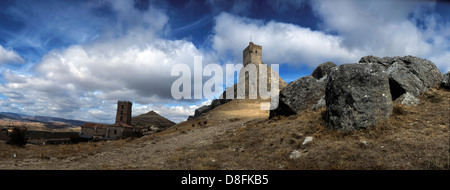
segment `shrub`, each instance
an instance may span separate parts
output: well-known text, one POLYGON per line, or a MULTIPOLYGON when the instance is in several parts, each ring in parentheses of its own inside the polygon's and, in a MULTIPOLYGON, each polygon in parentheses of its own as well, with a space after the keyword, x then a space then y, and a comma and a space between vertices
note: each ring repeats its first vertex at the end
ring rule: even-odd
POLYGON ((27 137, 26 136, 28 131, 27 128, 23 127, 14 127, 12 131, 9 135, 10 138, 8 143, 12 145, 21 146, 22 146, 26 145, 27 141, 27 137))

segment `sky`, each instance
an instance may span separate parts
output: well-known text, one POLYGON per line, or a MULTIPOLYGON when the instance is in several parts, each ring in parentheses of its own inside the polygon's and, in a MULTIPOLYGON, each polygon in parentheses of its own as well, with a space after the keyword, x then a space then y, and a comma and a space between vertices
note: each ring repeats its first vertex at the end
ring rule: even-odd
POLYGON ((267 64, 279 64, 279 74, 287 83, 309 74, 321 63, 331 61, 337 64, 358 62, 360 58, 367 55, 383 56, 400 56, 411 55, 431 60, 444 73, 450 71, 450 4, 442 1, 396 0, 363 1, 359 0, 246 0, 239 1, 219 0, 177 0, 171 1, 149 0, 1 0, 0 8, 0 112, 13 112, 34 115, 50 116, 113 124, 118 99, 133 101, 133 116, 153 110, 175 122, 183 122, 197 107, 211 103, 209 99, 175 100, 171 94, 171 85, 178 77, 170 75, 172 67, 177 64, 186 64, 193 68, 194 56, 202 56, 203 64, 242 64, 242 51, 250 41, 262 46, 262 61, 267 64))

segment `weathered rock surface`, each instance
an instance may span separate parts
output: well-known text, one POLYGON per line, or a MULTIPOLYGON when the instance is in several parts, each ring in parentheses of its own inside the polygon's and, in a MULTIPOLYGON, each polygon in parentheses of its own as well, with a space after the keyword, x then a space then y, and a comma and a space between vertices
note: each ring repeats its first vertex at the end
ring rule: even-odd
MULTIPOLYGON (((310 109, 315 105, 318 104, 325 91, 325 80, 318 80, 311 75, 307 75, 296 80, 292 82, 280 91, 279 96, 278 107, 275 109, 270 111, 270 118, 280 115, 291 115, 296 114, 303 110, 310 109)), ((274 102, 271 103, 274 104, 274 102)))
POLYGON ((317 68, 313 71, 311 75, 315 78, 318 79, 320 79, 326 76, 330 69, 337 66, 337 65, 332 62, 326 62, 317 66, 317 68))
POLYGON ((313 141, 313 137, 311 136, 307 136, 302 144, 303 145, 305 145, 313 141))
POLYGON ((442 82, 441 85, 442 88, 450 89, 450 71, 445 74, 442 82))
POLYGON ((326 121, 328 127, 344 131, 349 131, 357 129, 367 128, 375 125, 381 120, 388 118, 392 115, 393 105, 390 92, 388 75, 383 66, 376 63, 368 63, 366 64, 344 64, 332 69, 328 78, 326 86, 325 97, 327 110, 326 111, 326 121))
POLYGON ((212 106, 210 105, 207 105, 203 106, 195 110, 194 118, 195 117, 197 117, 211 110, 212 108, 212 106))
POLYGON ((396 103, 404 105, 414 105, 418 104, 420 100, 419 99, 408 92, 406 92, 406 93, 402 95, 395 100, 396 103))
POLYGON ((440 85, 443 78, 442 72, 437 68, 435 64, 428 60, 412 56, 397 57, 385 57, 381 58, 373 56, 365 56, 360 59, 359 63, 376 63, 381 65, 385 67, 388 74, 391 92, 393 100, 397 99, 399 97, 408 91, 411 95, 417 96, 425 92, 430 88, 437 87, 440 85))
POLYGON ((301 157, 302 155, 302 153, 298 150, 294 150, 294 152, 293 150, 289 156, 290 159, 296 159, 301 157))

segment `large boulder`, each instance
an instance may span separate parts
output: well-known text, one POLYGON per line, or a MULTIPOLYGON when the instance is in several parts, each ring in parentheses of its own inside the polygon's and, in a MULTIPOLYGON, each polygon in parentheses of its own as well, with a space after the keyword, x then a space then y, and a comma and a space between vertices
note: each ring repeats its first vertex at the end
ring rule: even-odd
POLYGON ((338 66, 332 62, 326 62, 317 66, 317 68, 313 71, 311 75, 315 78, 318 79, 320 79, 327 76, 327 74, 331 68, 338 66))
POLYGON ((412 56, 397 57, 385 57, 381 58, 373 56, 365 56, 360 59, 359 63, 374 63, 379 64, 386 68, 387 73, 389 77, 389 81, 392 97, 394 101, 396 99, 407 92, 415 96, 417 96, 425 92, 430 88, 434 88, 439 86, 443 78, 442 72, 437 68, 435 64, 428 60, 412 56))
POLYGON ((344 64, 331 70, 327 80, 325 93, 326 109, 326 122, 328 127, 348 132, 357 129, 367 128, 375 125, 382 120, 388 118, 392 115, 393 105, 390 92, 388 75, 384 67, 376 63, 368 63, 364 64, 344 64))
POLYGON ((338 66, 332 62, 326 62, 317 66, 317 68, 313 71, 311 75, 304 76, 290 83, 284 88, 280 91, 278 99, 274 100, 278 100, 278 103, 271 100, 271 106, 279 105, 275 109, 271 110, 269 118, 281 115, 285 116, 292 115, 296 114, 303 110, 310 109, 317 110, 325 106, 325 85, 327 80, 327 76, 331 69, 338 66))
MULTIPOLYGON (((324 95, 325 91, 325 80, 318 80, 311 75, 307 75, 296 80, 290 83, 284 88, 279 92, 278 107, 275 109, 270 111, 270 118, 280 115, 291 115, 296 114, 303 110, 310 109, 314 106, 318 104, 321 99, 324 95)), ((271 103, 273 106, 274 102, 271 103)))
POLYGON ((443 88, 450 89, 450 71, 445 74, 441 84, 442 89, 443 88))

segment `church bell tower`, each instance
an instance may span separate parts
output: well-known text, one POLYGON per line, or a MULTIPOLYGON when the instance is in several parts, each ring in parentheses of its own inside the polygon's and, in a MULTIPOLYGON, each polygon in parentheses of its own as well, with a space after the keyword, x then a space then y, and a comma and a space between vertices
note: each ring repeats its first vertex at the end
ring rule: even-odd
POLYGON ((132 106, 132 102, 128 101, 118 101, 117 106, 116 120, 116 124, 121 123, 125 123, 129 125, 131 125, 131 118, 132 106))

